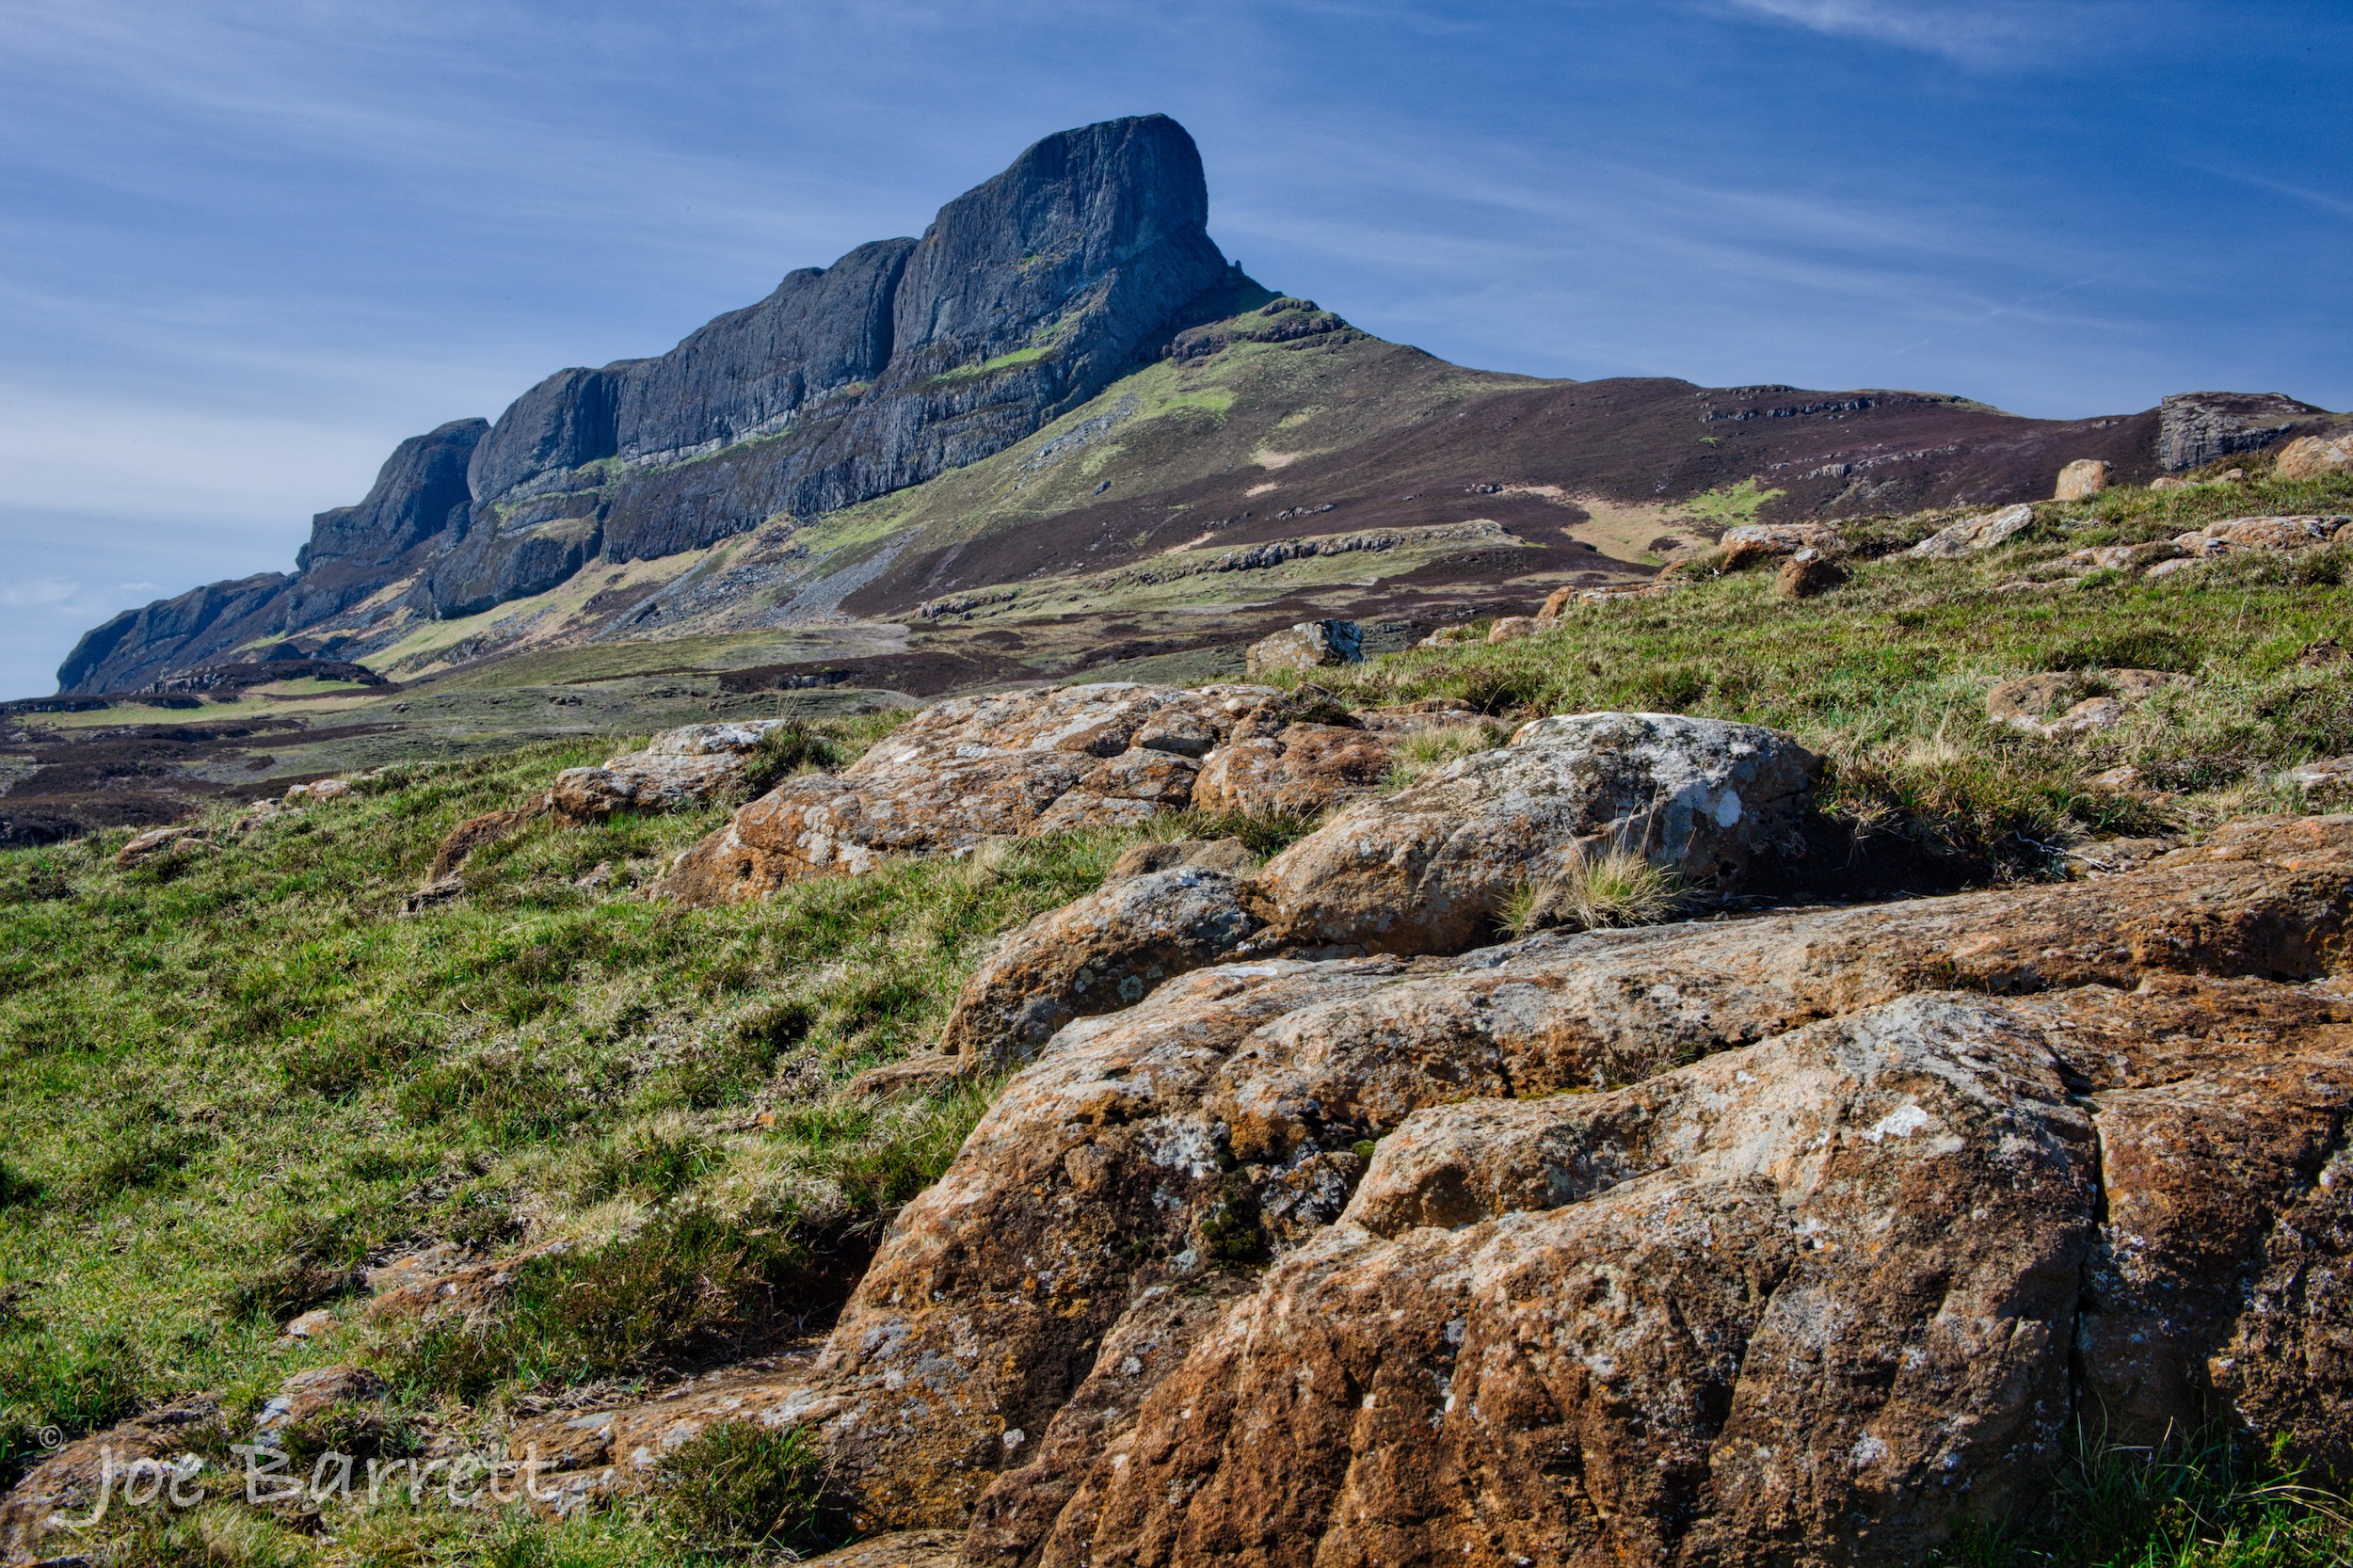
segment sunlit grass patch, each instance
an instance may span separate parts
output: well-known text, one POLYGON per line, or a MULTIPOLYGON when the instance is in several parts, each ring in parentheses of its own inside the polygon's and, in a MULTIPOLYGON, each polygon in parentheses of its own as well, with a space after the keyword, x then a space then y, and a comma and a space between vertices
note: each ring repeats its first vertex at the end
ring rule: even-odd
POLYGON ((1577 608, 1543 637, 1411 650, 1317 678, 1358 706, 1451 696, 1497 717, 1601 711, 1668 712, 1758 723, 1787 731, 1833 760, 1821 803, 1836 815, 1897 831, 1984 873, 2043 874, 2078 837, 2187 828, 2271 801, 2295 804, 2270 782, 2281 768, 2353 750, 2353 662, 2304 661, 2305 648, 2353 634, 2353 548, 2229 560, 2155 582, 2122 577, 2059 592, 2011 588, 2028 570, 2089 543, 2160 540, 2224 515, 2353 510, 2353 477, 2204 486, 2176 491, 2112 490, 2087 504, 2038 505, 2035 530, 1987 554, 1952 561, 1914 560, 1899 551, 1961 512, 1847 523, 1854 578, 1834 593, 1801 602, 1778 598, 1767 572, 1694 581, 1672 593, 1577 608), (2021 674, 2151 668, 2188 677, 2101 734, 2046 740, 1991 725, 1983 706, 1990 687, 2021 674), (2130 766, 2144 787, 2123 791, 2093 780, 2130 766))
POLYGON ((1508 738, 1501 726, 1484 720, 1479 723, 1445 726, 1415 731, 1403 736, 1394 747, 1392 763, 1384 786, 1387 792, 1401 789, 1459 759, 1498 746, 1508 738))
MULTIPOLYGON (((27 1463, 40 1427, 73 1435, 199 1388, 261 1388, 321 1356, 364 1354, 398 1375, 398 1397, 428 1414, 458 1390, 494 1404, 525 1388, 655 1372, 702 1350, 823 1322, 889 1215, 942 1170, 985 1105, 987 1085, 962 1086, 875 1106, 846 1095, 852 1076, 929 1044, 966 972, 997 934, 1096 887, 1129 838, 1087 834, 1018 840, 964 859, 894 860, 869 877, 793 883, 764 903, 686 911, 576 879, 605 860, 645 878, 724 818, 721 808, 561 830, 544 823, 470 859, 464 898, 406 920, 397 913, 443 835, 459 821, 542 791, 558 767, 602 760, 604 742, 382 774, 346 796, 232 835, 227 812, 207 824, 222 849, 161 878, 110 865, 121 835, 0 856, 0 1094, 12 1125, 0 1197, 0 1482, 27 1463), (361 1267, 438 1244, 521 1262, 498 1310, 472 1330, 359 1330, 354 1294, 361 1267), (318 1304, 353 1320, 333 1348, 280 1339, 280 1324, 318 1304)), ((872 739, 845 725, 819 736, 837 760, 872 739)))

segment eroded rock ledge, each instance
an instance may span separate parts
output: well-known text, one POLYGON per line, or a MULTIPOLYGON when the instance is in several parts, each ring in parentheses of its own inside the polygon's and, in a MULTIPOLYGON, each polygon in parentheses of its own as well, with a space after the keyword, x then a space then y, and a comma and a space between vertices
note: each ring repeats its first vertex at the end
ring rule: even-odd
POLYGON ((1065 1025, 1006 1089, 945 1177, 902 1213, 821 1355, 807 1369, 631 1414, 579 1456, 584 1485, 622 1486, 664 1446, 718 1418, 806 1423, 823 1438, 864 1528, 962 1529, 967 1563, 1915 1562, 1962 1517, 1993 1515, 2032 1493, 2076 1419, 2138 1443, 2213 1410, 2343 1473, 2353 1468, 2353 996, 2337 985, 2353 901, 2353 817, 2245 822, 2128 874, 2090 882, 1519 942, 1447 958, 1225 963, 1169 981, 1133 1008, 1065 1025))

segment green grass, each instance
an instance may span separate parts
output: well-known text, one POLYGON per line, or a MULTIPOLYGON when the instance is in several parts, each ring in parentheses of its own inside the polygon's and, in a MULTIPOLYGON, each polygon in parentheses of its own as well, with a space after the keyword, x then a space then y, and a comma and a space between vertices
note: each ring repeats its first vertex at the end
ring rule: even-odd
MULTIPOLYGON (((584 1380, 643 1379, 683 1357, 819 1320, 886 1217, 942 1170, 985 1103, 981 1088, 946 1090, 878 1106, 847 1096, 850 1076, 929 1042, 964 975, 994 934, 1095 888, 1124 840, 1084 835, 1028 841, 971 861, 899 862, 868 878, 800 883, 762 904, 682 911, 629 891, 724 816, 721 808, 562 832, 544 823, 468 860, 463 901, 406 920, 396 911, 451 825, 542 788, 559 767, 600 760, 610 743, 382 774, 344 799, 264 824, 215 853, 124 872, 110 864, 122 835, 0 857, 0 1106, 8 1119, 0 1209, 0 1484, 31 1461, 34 1432, 87 1432, 153 1402, 209 1389, 249 1406, 300 1367, 358 1355, 390 1377, 403 1408, 428 1421, 584 1380), (365 1326, 353 1272, 388 1256, 446 1241, 484 1255, 530 1255, 495 1320, 468 1329, 365 1326), (340 1336, 317 1347, 280 1339, 280 1322, 320 1304, 343 1316, 340 1336), (620 889, 584 892, 573 880, 609 860, 620 889)), ((852 755, 871 725, 800 739, 852 755)))
POLYGON ((1050 351, 1050 345, 1032 345, 1005 353, 973 364, 957 367, 931 377, 934 383, 944 383, 987 376, 1010 367, 1041 360, 1050 351))
POLYGON ((1658 923, 1671 918, 1686 906, 1687 891, 1673 872, 1652 864, 1638 849, 1613 848, 1595 854, 1581 855, 1564 872, 1542 884, 1525 888, 1507 902, 1502 923, 1514 936, 1544 929, 1580 931, 1658 923))
POLYGON ((1762 489, 1753 476, 1740 481, 1735 486, 1709 490, 1680 504, 1680 509, 1695 520, 1721 528, 1753 522, 1761 507, 1785 493, 1779 489, 1762 489))
POLYGON ((664 1457, 657 1480, 658 1513, 679 1542, 691 1549, 744 1548, 823 1539, 825 1470, 816 1448, 799 1429, 770 1430, 750 1422, 723 1422, 708 1428, 664 1457))
POLYGON ((1400 791, 1417 779, 1459 759, 1501 745, 1509 737, 1502 728, 1491 720, 1417 730, 1400 739, 1395 747, 1391 766, 1383 785, 1385 792, 1400 791))
MULTIPOLYGON (((110 865, 122 833, 0 859, 0 1484, 31 1462, 41 1427, 74 1436, 170 1398, 210 1390, 241 1420, 292 1370, 357 1358, 388 1379, 388 1405, 338 1416, 385 1451, 494 1439, 506 1414, 574 1391, 610 1394, 820 1325, 889 1215, 942 1171, 990 1097, 981 1083, 872 1102, 847 1094, 854 1074, 928 1043, 958 984, 997 933, 1095 888, 1127 840, 1080 835, 794 887, 756 906, 683 912, 632 892, 723 814, 721 808, 562 832, 544 823, 468 860, 464 900, 407 920, 396 913, 448 828, 615 749, 605 739, 381 773, 350 796, 232 835, 212 818, 220 851, 126 872, 110 865), (473 1321, 368 1323, 355 1271, 392 1255, 441 1243, 514 1264, 492 1310, 473 1321), (281 1339, 284 1320, 324 1304, 341 1326, 320 1344, 281 1339), (615 886, 592 893, 574 880, 609 861, 615 886)), ((2353 507, 2353 480, 2279 485, 2264 480, 2038 507, 2036 528, 1988 557, 1922 563, 1898 552, 1956 513, 1852 523, 1854 580, 1822 600, 1780 600, 1766 572, 1704 577, 1675 594, 1594 607, 1530 639, 1416 651, 1316 678, 1352 704, 1462 696, 1498 721, 1410 741, 1399 777, 1440 766, 1527 712, 1626 709, 1705 713, 1787 728, 1832 759, 1827 804, 1865 832, 1902 832, 2007 874, 2047 874, 2086 836, 2194 826, 2244 811, 2317 805, 2270 778, 2282 764, 2353 751, 2353 664, 2301 661, 2312 643, 2353 643, 2353 550, 2226 564, 2154 584, 2109 573, 2057 592, 2004 591, 2080 545, 2157 540, 2221 516, 2353 507), (1986 723, 1986 688, 2016 674, 2124 664, 2191 675, 2105 736, 2043 741, 1986 723), (2098 787, 2095 773, 2137 767, 2156 795, 2098 787)), ((130 1521, 101 1555, 128 1563, 703 1564, 804 1549, 824 1534, 822 1482, 794 1434, 717 1429, 706 1464, 643 1498, 567 1522, 400 1505, 301 1532, 228 1502, 130 1521)), ((1954 1544, 1957 1564, 2286 1568, 2347 1560, 2346 1504, 2275 1461, 2214 1444, 2156 1456, 2091 1448, 2060 1477, 2051 1508, 1954 1544)), ((1651 919, 1660 893, 1606 867, 1521 911, 1529 924, 1651 919)), ((846 761, 889 720, 781 730, 760 760, 764 777, 846 761)), ((1157 835, 1235 836, 1269 855, 1312 824, 1188 814, 1155 824, 1157 835)), ((1237 1207, 1220 1243, 1255 1256, 1257 1221, 1237 1207)))
POLYGON ((2311 1479, 2296 1464, 2225 1435, 2209 1435, 2153 1450, 2079 1442, 2055 1478, 2048 1497, 2037 1507, 1994 1525, 1967 1528, 1934 1560, 1945 1568, 2337 1568, 2353 1560, 2353 1498, 2311 1479))
POLYGON ((1851 583, 1826 597, 1798 602, 1776 597, 1769 570, 1700 578, 1675 593, 1580 608, 1530 639, 1413 650, 1317 679, 1357 705, 1451 696, 1496 715, 1611 710, 1683 712, 1765 724, 1791 732, 1833 760, 1826 803, 1865 829, 1915 833, 1931 847, 2020 872, 2042 872, 2084 836, 2192 827, 2223 816, 2314 805, 2271 776, 2284 765, 2353 751, 2353 663, 2300 664, 2301 650, 2327 638, 2353 642, 2353 548, 2330 548, 2297 557, 2242 558, 2154 583, 2105 573, 2061 591, 2004 591, 2004 586, 2081 546, 2164 539, 2221 516, 2347 509, 2353 480, 2340 479, 2109 492, 2086 504, 2040 506, 2034 530, 1987 555, 1948 562, 1913 560, 1898 551, 1957 514, 1865 520, 1846 530, 1859 549, 1851 583), (2109 667, 2163 668, 2193 677, 2100 735, 2048 741, 1996 728, 1985 719, 1984 696, 1996 681, 2038 671, 2109 667), (2134 766, 2154 793, 2121 792, 2091 783, 2097 774, 2134 766))

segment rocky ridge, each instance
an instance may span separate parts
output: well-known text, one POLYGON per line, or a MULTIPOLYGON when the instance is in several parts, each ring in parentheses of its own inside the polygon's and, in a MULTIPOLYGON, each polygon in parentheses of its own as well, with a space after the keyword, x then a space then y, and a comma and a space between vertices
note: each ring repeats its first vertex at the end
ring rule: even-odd
MULTIPOLYGON (((248 644, 306 632, 380 595, 373 624, 468 612, 549 588, 598 556, 620 562, 703 546, 781 514, 804 519, 908 485, 1000 449, 1080 402, 1189 324, 1187 303, 1228 280, 1229 268, 1206 231, 1207 189, 1196 148, 1175 120, 1147 116, 1094 124, 1040 140, 1002 173, 946 205, 922 237, 863 245, 826 268, 792 272, 765 301, 710 322, 662 357, 559 372, 523 394, 495 423, 462 419, 400 444, 361 504, 319 514, 294 572, 209 586, 117 616, 86 635, 60 668, 61 691, 120 691, 248 644)), ((330 656, 387 639, 346 632, 320 643, 330 656)))
MULTIPOLYGON (((1194 866, 1145 869, 1010 936, 967 987, 943 1042, 956 1069, 1026 1063, 943 1179, 902 1213, 816 1363, 785 1378, 666 1406, 582 1459, 576 1486, 604 1491, 711 1419, 806 1424, 821 1434, 863 1526, 965 1529, 965 1562, 1828 1560, 1917 1561, 1964 1519, 1993 1520, 2031 1496, 2076 1423, 2149 1443, 2219 1410, 2342 1474, 2353 1465, 2345 1128, 2353 1104, 2353 1010, 2338 983, 2353 905, 2353 818, 2250 821, 2122 875, 2074 884, 1618 932, 1547 935, 1487 948, 1498 886, 1527 886, 1596 838, 1734 887, 1753 859, 1802 856, 1798 825, 1816 760, 1769 731, 1668 716, 1593 714, 1545 720, 1402 791, 1351 807, 1252 878, 1194 866)), ((1082 689, 946 707, 930 755, 1022 739, 1123 756, 1177 694, 1082 689)))

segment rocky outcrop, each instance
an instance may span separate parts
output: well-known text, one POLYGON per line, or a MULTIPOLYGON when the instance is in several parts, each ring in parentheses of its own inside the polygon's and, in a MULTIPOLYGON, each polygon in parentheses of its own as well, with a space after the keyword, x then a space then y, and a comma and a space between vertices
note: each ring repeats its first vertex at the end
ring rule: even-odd
POLYGON ((311 538, 297 553, 295 575, 265 573, 232 583, 216 584, 118 616, 85 636, 58 670, 60 691, 66 693, 119 691, 146 686, 177 671, 210 664, 238 648, 315 628, 421 570, 435 551, 464 531, 471 503, 465 472, 488 424, 478 419, 456 421, 399 443, 360 504, 316 514, 311 538))
POLYGON ((1780 597, 1790 599, 1809 599, 1833 591, 1849 581, 1849 573, 1838 562, 1810 548, 1798 552, 1784 561, 1776 574, 1775 590, 1780 597))
POLYGON ((1910 553, 1917 558, 1950 559, 1983 552, 2009 541, 2033 524, 2033 507, 2023 504, 1963 520, 1945 527, 1912 548, 1910 553))
MULTIPOLYGON (((688 904, 712 904, 761 897, 802 876, 865 873, 886 855, 959 853, 990 839, 1102 829, 1132 829, 1189 808, 1218 815, 1309 819, 1374 794, 1391 772, 1397 740, 1420 730, 1458 727, 1476 714, 1459 701, 1443 699, 1348 713, 1312 684, 1288 694, 1271 686, 1233 683, 1194 690, 1114 682, 959 698, 927 709, 838 776, 812 774, 789 778, 680 856, 656 890, 688 904)), ((617 759, 603 770, 572 770, 557 779, 557 810, 582 814, 567 798, 624 766, 651 767, 642 759, 617 759)))
POLYGON ((967 1562, 1917 1563, 1965 1520, 1993 1523, 2044 1484, 2071 1429, 2148 1444, 2212 1411, 2342 1474, 2353 1465, 2353 1301, 2340 1286, 2353 1261, 2353 1008, 2338 988, 2353 912, 2353 817, 2245 822, 2123 875, 1901 903, 1526 940, 1450 959, 1232 963, 1167 981, 1128 1010, 1067 1024, 1006 1087, 942 1179, 902 1212, 814 1365, 601 1417, 628 1438, 597 1450, 622 1482, 712 1419, 803 1424, 818 1436, 863 1528, 962 1529, 967 1562))
POLYGON ((274 635, 282 626, 283 595, 289 577, 270 571, 232 582, 216 583, 119 614, 83 635, 58 668, 59 693, 70 696, 145 687, 178 668, 202 664, 257 637, 274 635))
POLYGON ((795 273, 761 305, 715 321, 665 355, 599 374, 619 376, 614 443, 624 472, 600 492, 602 552, 613 560, 664 554, 737 534, 778 513, 809 518, 926 478, 1004 448, 1095 393, 1145 348, 1159 345, 1190 300, 1226 279, 1226 264, 1206 233, 1207 186, 1193 141, 1172 120, 1153 115, 1067 131, 1033 145, 1001 174, 945 206, 922 238, 868 244, 823 270, 795 273))
POLYGON ((780 429, 808 403, 853 383, 872 380, 884 373, 893 350, 893 296, 915 240, 892 239, 860 246, 827 267, 797 269, 760 304, 719 317, 691 335, 666 355, 600 373, 619 381, 614 443, 596 456, 616 454, 630 463, 674 461, 780 429))
POLYGON ((1123 851, 1107 876, 1107 881, 1188 867, 1195 867, 1239 875, 1254 870, 1258 860, 1240 839, 1178 839, 1142 842, 1123 851))
POLYGON ((559 516, 504 520, 494 515, 478 521, 451 550, 434 559, 425 572, 424 588, 429 608, 443 619, 473 615, 510 600, 542 592, 560 584, 597 555, 603 536, 593 498, 558 496, 552 503, 581 508, 559 516))
POLYGON ((794 776, 736 812, 729 823, 680 857, 659 889, 690 905, 728 903, 763 896, 789 881, 810 875, 863 873, 888 855, 958 852, 991 839, 1082 828, 1132 826, 1189 806, 1202 764, 1195 758, 1228 735, 1242 717, 1283 698, 1273 687, 1212 686, 1198 692, 1129 683, 1104 683, 959 698, 926 709, 840 774, 794 776))
POLYGON ((2114 728, 2127 712, 2167 689, 2190 684, 2186 677, 2168 672, 2138 669, 2105 669, 2042 673, 2001 682, 1989 691, 1986 701, 1987 717, 1995 724, 2039 736, 2061 737, 2099 732, 2114 728))
POLYGON ((2353 516, 2338 514, 2249 517, 2225 520, 2176 536, 2169 558, 2148 567, 2147 575, 2153 578, 2171 576, 2214 560, 2247 553, 2297 553, 2337 541, 2353 520, 2353 516))
POLYGON ((176 1480, 184 1485, 196 1479, 200 1466, 185 1463, 190 1450, 208 1448, 218 1441, 220 1407, 213 1398, 200 1397, 149 1412, 67 1445, 37 1464, 0 1501, 0 1562, 30 1563, 44 1560, 43 1538, 53 1546, 72 1534, 52 1518, 90 1514, 103 1493, 124 1485, 127 1473, 137 1467, 141 1494, 152 1497, 176 1480))
POLYGON ((1168 978, 1204 967, 1233 952, 1258 929, 1259 922, 1243 909, 1233 875, 1191 865, 1119 879, 1059 910, 1039 917, 1007 937, 964 985, 942 1034, 939 1049, 959 1058, 961 1071, 984 1072, 1025 1063, 1071 1019, 1132 1007, 1168 978))
POLYGON ((126 869, 155 859, 168 859, 211 848, 200 825, 185 824, 152 829, 135 835, 116 854, 113 864, 120 869, 126 869))
POLYGON ((463 532, 472 503, 466 474, 474 448, 490 428, 487 421, 467 418, 402 442, 384 465, 367 496, 358 504, 317 514, 310 539, 296 554, 296 575, 288 585, 286 622, 289 631, 310 626, 347 609, 385 587, 416 547, 453 531, 463 532))
POLYGON ((442 839, 418 889, 403 902, 403 915, 412 916, 462 895, 465 887, 459 872, 467 859, 480 849, 515 836, 552 809, 552 795, 544 792, 532 797, 522 807, 492 810, 462 821, 442 839))
POLYGON ((1393 748, 1385 738, 1362 728, 1310 722, 1266 725, 1267 733, 1241 734, 1213 754, 1201 769, 1192 804, 1209 812, 1314 818, 1334 808, 1369 795, 1379 787, 1393 764, 1393 748))
POLYGON ((1820 760, 1773 730, 1675 715, 1588 713, 1525 725, 1509 747, 1479 749, 1384 797, 1396 735, 1463 720, 1457 704, 1350 719, 1307 687, 1295 696, 1255 685, 1180 689, 1111 683, 952 700, 925 711, 839 776, 796 776, 745 807, 676 862, 656 891, 691 905, 758 899, 798 877, 871 872, 886 855, 962 852, 990 838, 1139 825, 1188 807, 1211 812, 1303 817, 1345 808, 1267 866, 1246 890, 1257 919, 1277 928, 1270 942, 1401 953, 1457 951, 1490 933, 1510 900, 1577 872, 1589 856, 1631 850, 1699 893, 1729 893, 1759 864, 1781 869, 1802 852, 1808 791, 1820 760))
POLYGON ((1819 760, 1785 736, 1762 728, 1666 714, 1599 713, 1549 718, 1524 727, 1510 745, 1461 758, 1386 798, 1359 802, 1269 863, 1255 884, 1269 920, 1290 942, 1406 953, 1460 950, 1488 933, 1513 895, 1571 873, 1590 853, 1632 849, 1697 888, 1730 889, 1758 864, 1794 854, 1819 760))
POLYGON ((2158 465, 2168 472, 2185 472, 2237 453, 2258 450, 2286 438, 2299 425, 2328 417, 2324 409, 2278 393, 2192 392, 2169 395, 2162 400, 2159 411, 2158 465))
POLYGON ((2299 438, 2286 443, 2274 458, 2273 472, 2274 478, 2297 480, 2316 478, 2330 474, 2353 472, 2353 432, 2329 436, 2312 436, 2299 438))
POLYGON ((559 824, 575 828, 622 813, 653 814, 689 808, 744 791, 748 778, 746 760, 768 732, 789 724, 785 719, 692 725, 658 735, 641 751, 616 755, 599 767, 565 769, 555 776, 549 798, 559 824))
MULTIPOLYGON (((1761 563, 1810 550, 1819 553, 1836 552, 1842 542, 1835 525, 1817 523, 1786 523, 1783 524, 1744 524, 1726 529, 1719 541, 1719 570, 1737 571, 1761 563)), ((1560 612, 1549 600, 1546 606, 1557 616, 1560 612)))
POLYGON ((1252 678, 1276 671, 1306 671, 1357 662, 1361 659, 1361 630, 1353 621, 1323 620, 1298 624, 1255 643, 1246 651, 1246 671, 1252 678))
POLYGON ((620 361, 599 370, 572 367, 546 378, 512 403, 472 452, 467 474, 470 498, 479 505, 553 488, 578 468, 618 453, 618 405, 626 376, 637 361, 620 361))
POLYGON ((1810 1026, 1616 1093, 1434 1106, 1411 1116, 1382 1145, 1341 1219, 1272 1270, 1140 1409, 1118 1467, 1093 1471, 1047 1533, 1045 1560, 1067 1560, 1109 1538, 1149 1560, 1304 1561, 1303 1536, 1325 1558, 1386 1562, 1753 1561, 1831 1548, 1848 1561, 1917 1561, 1956 1515, 2016 1502, 2058 1453, 2072 1410, 2067 1356, 2098 1193, 2094 1129, 2039 1033, 1978 1000, 1931 993, 1810 1026))
POLYGON ((2058 472, 2053 498, 2060 503, 2087 500, 2105 490, 2112 483, 2113 466, 2102 459, 2081 459, 2068 464, 2058 472))

